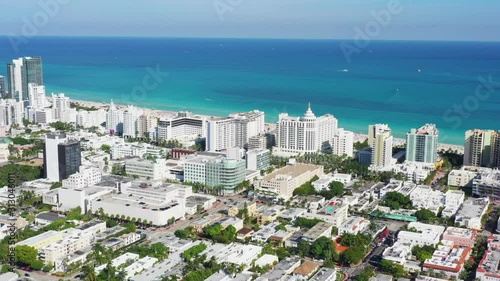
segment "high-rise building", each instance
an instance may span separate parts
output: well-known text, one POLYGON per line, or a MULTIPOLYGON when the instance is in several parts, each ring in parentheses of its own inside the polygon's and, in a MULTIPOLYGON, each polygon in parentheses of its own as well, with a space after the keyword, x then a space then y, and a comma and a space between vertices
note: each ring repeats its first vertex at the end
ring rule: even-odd
POLYGON ((417 129, 412 129, 406 136, 406 160, 412 162, 435 163, 437 158, 438 138, 439 132, 434 124, 427 124, 417 129))
POLYGON ((123 137, 126 138, 135 138, 137 135, 138 129, 138 125, 139 113, 137 108, 133 106, 128 106, 126 110, 124 111, 123 116, 123 137))
POLYGON ((57 94, 52 93, 52 99, 53 107, 55 111, 55 118, 59 120, 61 120, 64 112, 68 111, 70 108, 70 98, 65 96, 63 93, 57 94))
POLYGON ((0 74, 0 98, 6 98, 7 89, 6 88, 6 80, 5 76, 1 76, 0 74))
POLYGON ((246 159, 247 169, 257 171, 265 170, 269 167, 271 155, 271 152, 267 149, 255 149, 253 150, 248 150, 246 154, 246 159))
POLYGON ((334 134, 331 144, 332 148, 332 152, 333 154, 341 156, 341 155, 345 155, 349 157, 353 157, 353 147, 354 133, 349 131, 344 130, 343 128, 339 128, 334 134))
POLYGON ((117 109, 113 102, 114 101, 111 101, 109 109, 106 116, 106 129, 108 133, 113 134, 121 134, 123 131, 123 123, 124 115, 122 110, 117 109))
POLYGON ((22 125, 23 123, 24 112, 23 103, 17 101, 13 99, 0 99, 0 126, 9 125, 22 125))
POLYGON ((157 136, 159 140, 166 140, 177 139, 181 137, 191 136, 195 136, 206 137, 207 133, 207 120, 203 117, 197 116, 193 116, 192 112, 183 111, 178 113, 174 118, 164 119, 158 121, 157 130, 157 136))
POLYGON ((24 57, 22 58, 16 59, 7 65, 9 88, 9 96, 14 99, 18 101, 26 101, 29 99, 28 92, 28 84, 33 83, 39 85, 43 85, 43 74, 42 61, 41 57, 24 57))
POLYGON ((337 119, 333 116, 328 114, 317 118, 312 111, 310 103, 307 110, 303 117, 292 117, 285 113, 280 113, 277 125, 276 149, 272 152, 291 154, 310 153, 315 153, 322 150, 327 146, 332 139, 337 128, 337 119))
POLYGON ((81 164, 81 152, 80 141, 68 139, 66 135, 62 133, 63 134, 47 134, 45 138, 45 143, 43 153, 45 172, 45 178, 55 181, 61 181, 71 175, 78 172, 81 164))
POLYGON ((207 150, 214 152, 226 150, 226 149, 236 147, 243 148, 247 147, 250 138, 265 132, 265 116, 264 112, 255 110, 249 112, 232 114, 225 118, 216 119, 208 121, 207 150))
POLYGON ((234 193, 236 186, 245 180, 246 172, 245 166, 246 166, 245 160, 228 159, 219 157, 199 156, 188 160, 184 164, 184 181, 192 183, 201 183, 212 188, 221 188, 216 191, 225 194, 229 194, 234 193))
POLYGON ((500 131, 499 131, 492 133, 492 141, 491 145, 492 149, 491 154, 490 160, 491 158, 491 165, 494 167, 500 167, 500 131))
POLYGON ((371 157, 372 159, 371 164, 376 167, 387 167, 391 165, 392 155, 392 151, 393 139, 391 130, 387 124, 377 124, 375 125, 370 125, 368 132, 368 143, 372 149, 372 153, 371 157))
POLYGON ((47 106, 45 86, 32 83, 28 84, 28 96, 29 106, 30 106, 36 109, 41 109, 47 106))
POLYGON ((500 152, 496 149, 499 145, 498 143, 499 133, 492 130, 477 130, 470 130, 465 133, 464 161, 464 166, 473 166, 477 167, 484 166, 498 166, 498 156, 500 152))
POLYGON ((144 114, 139 116, 137 126, 138 137, 142 138, 146 137, 153 138, 155 134, 156 127, 158 126, 158 121, 157 117, 149 115, 144 114))

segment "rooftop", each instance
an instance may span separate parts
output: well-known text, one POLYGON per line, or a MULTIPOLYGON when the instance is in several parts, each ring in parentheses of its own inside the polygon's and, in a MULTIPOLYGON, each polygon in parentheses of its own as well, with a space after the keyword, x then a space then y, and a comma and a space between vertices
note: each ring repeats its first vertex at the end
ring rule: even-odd
MULTIPOLYGON (((308 281, 320 281, 331 280, 331 277, 336 276, 336 272, 337 272, 335 269, 323 267, 308 281)), ((334 278, 333 280, 335 280, 334 278)))
POLYGON ((65 218, 65 216, 54 212, 50 212, 50 211, 48 212, 40 213, 40 214, 36 216, 36 220, 37 219, 45 220, 53 222, 60 219, 65 218))
POLYGON ((315 240, 319 238, 323 233, 329 229, 331 229, 333 225, 325 222, 319 222, 305 233, 304 234, 303 236, 315 240))
POLYGON ((275 171, 268 175, 264 176, 264 181, 278 181, 287 180, 290 178, 294 178, 303 174, 323 167, 317 165, 297 163, 293 165, 289 165, 275 171))
POLYGON ((306 276, 306 277, 311 275, 320 265, 317 263, 311 261, 307 261, 307 260, 294 270, 294 273, 299 275, 306 276))

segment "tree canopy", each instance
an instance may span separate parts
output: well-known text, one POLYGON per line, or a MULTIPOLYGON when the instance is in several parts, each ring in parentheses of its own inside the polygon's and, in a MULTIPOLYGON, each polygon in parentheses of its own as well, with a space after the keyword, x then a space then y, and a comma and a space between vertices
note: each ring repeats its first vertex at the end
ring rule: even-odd
POLYGON ((385 197, 383 204, 388 207, 389 207, 394 210, 405 209, 411 209, 412 207, 412 202, 409 196, 406 196, 398 192, 388 192, 385 197))

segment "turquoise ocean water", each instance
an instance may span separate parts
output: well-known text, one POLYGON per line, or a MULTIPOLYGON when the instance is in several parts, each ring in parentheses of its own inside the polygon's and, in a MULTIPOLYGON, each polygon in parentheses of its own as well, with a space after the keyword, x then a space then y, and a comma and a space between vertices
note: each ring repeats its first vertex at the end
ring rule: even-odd
MULTIPOLYGON (((475 128, 500 129, 500 47, 500 43, 462 42, 373 41, 358 54, 353 54, 349 63, 340 48, 341 41, 323 40, 202 39, 144 38, 42 37, 30 39, 15 52, 6 37, 0 37, 0 62, 4 65, 14 58, 22 56, 42 56, 44 65, 44 82, 48 92, 63 92, 72 98, 102 102, 131 103, 142 106, 168 110, 190 110, 197 113, 223 115, 233 112, 257 109, 265 111, 267 122, 275 122, 280 112, 287 112, 291 115, 302 115, 310 101, 316 115, 331 113, 339 119, 339 125, 355 132, 366 133, 368 124, 388 123, 397 137, 402 137, 411 128, 427 123, 436 123, 440 129, 442 142, 463 145, 464 131, 475 128), (145 94, 137 95, 132 92, 144 85, 143 80, 149 74, 147 67, 160 69, 161 73, 169 73, 156 84, 151 80, 145 94), (491 74, 491 80, 499 82, 491 87, 491 93, 483 89, 478 97, 475 92, 481 83, 479 77, 488 80, 491 74)), ((0 75, 6 75, 6 67, 0 69, 0 75)))

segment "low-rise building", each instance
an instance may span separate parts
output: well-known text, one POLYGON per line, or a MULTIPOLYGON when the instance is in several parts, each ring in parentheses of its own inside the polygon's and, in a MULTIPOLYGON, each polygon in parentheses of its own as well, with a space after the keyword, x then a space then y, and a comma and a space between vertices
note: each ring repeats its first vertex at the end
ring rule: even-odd
POLYGON ((348 216, 348 210, 349 206, 348 202, 344 199, 338 198, 332 198, 327 202, 318 210, 312 210, 312 212, 306 213, 302 216, 311 219, 317 218, 329 223, 338 228, 347 220, 348 216))
POLYGON ((337 273, 336 269, 323 267, 308 281, 335 281, 337 277, 337 273))
POLYGON ((213 255, 219 264, 224 263, 230 263, 245 267, 245 270, 249 268, 252 262, 258 258, 262 251, 262 247, 254 245, 247 245, 232 243, 232 244, 221 246, 221 249, 216 251, 213 255))
POLYGON ((236 203, 232 205, 228 205, 227 210, 228 215, 231 216, 237 216, 240 211, 240 210, 244 210, 246 207, 247 213, 248 211, 248 216, 253 216, 251 217, 257 216, 257 205, 255 201, 237 201, 236 203))
MULTIPOLYGON (((120 266, 129 262, 134 262, 138 260, 139 259, 139 255, 134 253, 130 253, 128 252, 124 254, 123 254, 116 258, 111 261, 111 265, 115 268, 117 268, 120 266)), ((105 264, 95 267, 95 271, 97 275, 103 270, 106 269, 107 265, 108 264, 105 264)))
POLYGON ((488 197, 493 200, 500 200, 500 170, 494 168, 493 170, 480 173, 477 177, 473 179, 472 184, 472 194, 482 197, 488 197))
POLYGON ((307 260, 298 267, 293 271, 293 275, 297 277, 298 277, 299 280, 307 280, 317 271, 320 266, 320 264, 311 261, 307 261, 307 260))
POLYGON ((470 198, 464 202, 461 207, 458 211, 455 218, 455 222, 462 226, 464 226, 470 229, 474 229, 478 230, 482 228, 481 218, 487 211, 489 204, 489 198, 470 198))
POLYGON ((448 178, 448 182, 446 183, 450 186, 465 187, 472 187, 472 180, 477 177, 478 173, 477 171, 472 171, 466 170, 463 168, 459 170, 453 170, 449 173, 448 178))
POLYGON ((413 245, 412 243, 404 242, 397 241, 394 245, 390 247, 385 249, 382 255, 382 258, 401 265, 405 265, 407 261, 411 258, 411 252, 413 245))
POLYGON ((19 246, 24 245, 32 247, 38 250, 43 248, 54 243, 63 239, 63 235, 62 233, 57 231, 49 230, 33 237, 29 238, 17 243, 16 246, 19 246))
POLYGON ((332 224, 324 222, 319 222, 303 234, 302 239, 311 243, 315 241, 319 238, 322 237, 326 237, 330 238, 333 226, 332 224))
POLYGON ((496 234, 492 234, 488 239, 488 247, 484 254, 482 259, 479 264, 476 271, 476 278, 482 281, 500 281, 500 235, 496 234))
POLYGON ((448 227, 444 233, 443 234, 443 240, 452 241, 455 245, 465 247, 470 247, 470 248, 474 247, 477 231, 468 229, 453 227, 448 227))
POLYGON ((289 200, 292 198, 294 190, 310 180, 315 176, 321 177, 324 174, 322 166, 307 164, 296 163, 277 170, 266 176, 261 180, 256 182, 256 191, 258 192, 275 195, 277 198, 281 198, 285 200, 289 200))
POLYGON ((223 228, 224 229, 229 226, 232 226, 238 231, 242 229, 244 224, 243 219, 241 219, 233 217, 226 217, 218 222, 223 228))
POLYGON ((267 273, 256 279, 256 281, 264 281, 285 280, 283 278, 292 273, 295 269, 301 265, 301 261, 300 257, 294 256, 293 256, 280 261, 274 268, 272 271, 267 273))
POLYGON ((271 266, 278 263, 279 261, 278 257, 275 255, 265 254, 255 261, 254 265, 262 268, 266 266, 271 266))
POLYGON ((465 263, 469 258, 472 252, 472 248, 466 247, 455 246, 453 242, 449 241, 443 240, 442 245, 438 245, 437 249, 434 252, 432 258, 425 260, 423 267, 423 271, 428 271, 432 270, 435 272, 441 272, 445 274, 449 277, 453 277, 457 278, 464 267, 465 263))
POLYGON ((361 232, 362 232, 369 227, 370 223, 370 221, 362 217, 349 217, 338 229, 338 234, 347 233, 356 235, 361 232))
POLYGON ((35 224, 46 225, 50 224, 58 220, 63 219, 67 216, 54 212, 52 212, 48 211, 50 212, 45 212, 38 214, 35 218, 35 224))
POLYGON ((282 213, 285 209, 285 207, 280 205, 270 206, 263 205, 256 210, 257 216, 257 222, 262 225, 271 222, 273 222, 278 219, 278 218, 282 213))
POLYGON ((216 201, 216 199, 214 196, 202 194, 198 194, 187 197, 186 204, 186 213, 190 215, 192 215, 199 211, 199 209, 203 210, 207 210, 211 208, 216 201))
POLYGON ((83 188, 97 184, 102 181, 102 176, 101 172, 99 168, 93 167, 79 166, 79 172, 71 175, 66 179, 62 180, 62 187, 70 189, 76 189, 83 188))
POLYGON ((457 190, 448 190, 445 194, 445 205, 443 210, 442 211, 442 216, 445 217, 450 217, 456 214, 460 207, 463 203, 465 199, 465 194, 463 191, 457 190))
POLYGON ((413 229, 417 232, 409 231, 400 231, 398 235, 398 241, 404 243, 408 243, 419 246, 432 245, 434 246, 438 244, 441 238, 442 233, 445 231, 445 227, 436 225, 425 224, 417 222, 412 222, 408 224, 408 229, 413 229))
POLYGON ((156 159, 150 160, 146 159, 134 158, 133 159, 129 159, 125 161, 125 165, 126 173, 129 176, 141 178, 155 181, 165 179, 167 176, 167 168, 165 159, 156 159))
POLYGON ((176 220, 184 217, 186 213, 186 201, 188 197, 192 195, 192 187, 183 185, 163 183, 155 184, 150 184, 142 182, 130 181, 117 184, 117 193, 110 196, 100 198, 93 200, 89 206, 93 213, 99 212, 101 208, 104 213, 115 216, 116 215, 132 219, 140 220, 145 223, 157 226, 163 226, 168 224, 172 219, 176 220))
POLYGON ((412 190, 409 196, 412 202, 413 207, 417 209, 422 209, 424 208, 433 211, 436 215, 440 208, 444 206, 444 199, 445 197, 443 193, 437 190, 435 190, 429 186, 418 185, 417 187, 412 190))
POLYGON ((150 268, 154 266, 158 261, 158 259, 151 257, 147 256, 138 260, 124 269, 126 273, 126 280, 127 280, 133 277, 141 272, 150 268))

